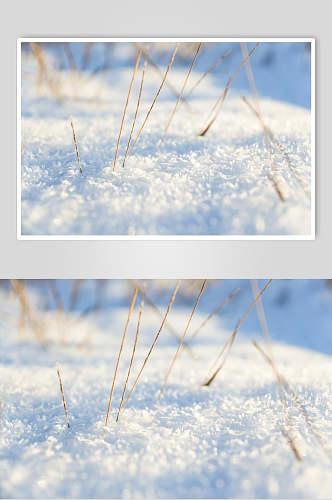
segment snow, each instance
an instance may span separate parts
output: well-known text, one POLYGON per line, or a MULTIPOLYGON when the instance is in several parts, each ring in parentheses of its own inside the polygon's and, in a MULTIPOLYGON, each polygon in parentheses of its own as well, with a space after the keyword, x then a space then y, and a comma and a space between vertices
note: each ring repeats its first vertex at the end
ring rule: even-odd
MULTIPOLYGON (((69 71, 67 67, 57 68, 60 49, 47 46, 45 56, 60 90, 61 102, 57 101, 48 85, 36 86, 38 67, 30 51, 22 50, 22 86, 21 231, 23 236, 114 235, 134 236, 149 235, 163 236, 172 235, 286 235, 307 236, 312 233, 310 200, 297 181, 292 170, 279 152, 275 154, 277 181, 287 202, 281 202, 270 179, 271 159, 265 147, 261 125, 242 100, 242 96, 251 97, 245 70, 234 80, 220 115, 205 137, 198 137, 206 117, 228 81, 242 62, 240 43, 213 44, 202 51, 188 83, 188 89, 230 47, 233 52, 197 88, 188 101, 191 110, 183 103, 179 107, 163 144, 159 143, 176 99, 165 86, 124 169, 122 163, 136 106, 140 76, 139 71, 130 101, 121 140, 116 170, 112 171, 114 155, 124 105, 133 67, 131 44, 118 43, 114 46, 111 67, 102 72, 95 71, 102 62, 102 44, 96 44, 90 68, 85 71, 69 71), (79 173, 69 118, 72 114, 84 175, 79 173)), ((310 193, 312 172, 311 161, 310 60, 306 54, 304 43, 262 43, 252 57, 252 65, 264 120, 289 156, 299 177, 310 193)), ((134 137, 143 121, 161 81, 160 76, 148 65, 134 137)), ((186 75, 191 56, 186 59, 179 56, 169 74, 169 81, 179 92, 186 75)), ((163 71, 167 64, 172 45, 167 44, 167 50, 152 55, 163 71)), ((79 44, 71 44, 73 53, 80 61, 79 44)))
MULTIPOLYGON (((20 332, 17 321, 19 312, 16 298, 1 290, 1 325, 0 398, 2 403, 0 453, 1 497, 10 498, 330 498, 331 461, 318 443, 297 407, 289 403, 302 462, 296 460, 280 430, 286 423, 272 370, 252 345, 252 338, 264 345, 255 310, 251 312, 240 330, 232 351, 224 367, 210 387, 201 387, 211 363, 253 300, 249 282, 240 280, 209 281, 186 339, 230 291, 240 286, 241 290, 205 327, 191 344, 193 356, 182 350, 161 399, 156 398, 176 349, 176 341, 168 330, 164 329, 129 403, 115 423, 136 329, 138 304, 130 324, 116 383, 109 425, 105 428, 105 416, 114 369, 132 291, 124 281, 104 283, 102 290, 103 304, 98 312, 82 315, 82 311, 94 301, 94 282, 85 282, 76 311, 68 312, 70 282, 57 281, 66 312, 56 312, 51 302, 43 313, 47 285, 42 282, 29 284, 29 297, 45 327, 48 346, 43 348, 28 327, 20 332), (59 361, 71 427, 67 429, 55 365, 59 361)), ((332 318, 331 291, 326 282, 310 280, 274 280, 263 296, 263 303, 273 343, 273 351, 277 366, 305 407, 315 428, 328 447, 332 448, 331 392, 332 366, 331 322, 332 318)), ((130 388, 161 322, 152 308, 146 305, 143 311, 141 331, 129 386, 130 388)), ((168 320, 179 334, 183 332, 198 290, 184 280, 168 320)), ((174 281, 164 283, 148 281, 146 293, 165 312, 174 281)), ((261 290, 266 282, 261 280, 259 286, 261 290)))

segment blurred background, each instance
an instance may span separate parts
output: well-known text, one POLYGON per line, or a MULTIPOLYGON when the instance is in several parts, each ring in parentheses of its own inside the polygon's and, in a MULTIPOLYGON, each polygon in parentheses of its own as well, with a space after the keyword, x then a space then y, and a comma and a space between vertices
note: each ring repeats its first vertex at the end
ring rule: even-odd
MULTIPOLYGON (((22 84, 33 84, 39 96, 51 95, 63 104, 70 97, 64 83, 70 81, 76 87, 71 97, 76 99, 86 97, 97 100, 107 97, 107 89, 100 88, 98 92, 94 89, 94 95, 90 95, 86 79, 97 78, 107 86, 113 87, 118 78, 117 74, 121 69, 133 67, 139 48, 149 49, 148 71, 160 76, 168 62, 175 43, 164 42, 144 43, 143 39, 137 42, 47 42, 22 43, 22 84), (84 86, 79 89, 79 83, 84 86)), ((251 61, 252 68, 258 93, 262 97, 269 97, 309 108, 311 104, 310 90, 311 86, 311 42, 262 42, 251 61)), ((239 42, 213 42, 204 43, 194 68, 194 73, 203 74, 216 64, 207 77, 224 86, 243 60, 243 48, 239 42), (228 54, 223 60, 219 61, 224 54, 228 54)), ((191 42, 181 42, 172 70, 188 68, 191 63, 197 43, 191 42)), ((232 85, 232 90, 250 91, 245 70, 241 72, 232 85)), ((179 92, 179 84, 174 84, 171 73, 168 78, 170 88, 179 92)), ((246 43, 248 51, 254 46, 254 42, 246 43)), ((23 106, 22 113, 26 113, 23 106)))
MULTIPOLYGON (((3 343, 40 343, 43 349, 50 349, 68 344, 80 346, 87 329, 92 330, 88 336, 88 344, 93 346, 99 330, 119 344, 132 295, 135 287, 141 290, 146 286, 146 296, 142 319, 142 331, 148 343, 153 338, 167 308, 176 280, 79 280, 2 280, 0 284, 0 337, 3 343)), ((303 347, 332 355, 332 280, 274 280, 262 297, 264 312, 272 341, 303 347)), ((232 331, 250 306, 260 290, 265 286, 268 280, 208 280, 188 333, 188 337, 226 300, 225 304, 206 324, 192 342, 193 350, 206 343, 221 344, 220 331, 232 331)), ((164 341, 175 345, 181 336, 203 281, 198 280, 183 280, 169 317, 170 327, 163 332, 164 341)), ((261 323, 254 307, 241 327, 239 337, 261 338, 261 323)), ((135 312, 140 307, 137 298, 135 312)), ((133 321, 133 330, 137 327, 133 321)))

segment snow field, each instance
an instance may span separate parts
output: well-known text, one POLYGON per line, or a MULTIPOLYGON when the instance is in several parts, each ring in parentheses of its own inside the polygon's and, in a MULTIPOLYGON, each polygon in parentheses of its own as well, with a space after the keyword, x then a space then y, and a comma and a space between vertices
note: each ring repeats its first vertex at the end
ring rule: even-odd
MULTIPOLYGON (((137 317, 135 309, 120 364, 109 425, 105 428, 105 416, 115 363, 128 310, 125 305, 85 318, 64 317, 62 322, 48 312, 45 318, 49 346, 46 350, 32 340, 32 332, 26 331, 22 341, 15 326, 1 329, 2 359, 0 366, 0 394, 5 406, 2 412, 0 452, 1 495, 5 497, 60 498, 329 498, 331 463, 315 440, 295 405, 290 406, 302 462, 297 462, 280 430, 286 423, 272 371, 251 344, 253 337, 262 342, 254 312, 240 331, 226 365, 209 388, 201 387, 208 369, 232 331, 227 324, 236 322, 233 306, 243 314, 245 303, 253 301, 248 295, 241 295, 225 314, 210 321, 192 344, 194 359, 183 349, 161 399, 156 398, 176 348, 176 341, 165 328, 127 406, 121 413, 118 425, 115 420, 130 357, 137 317), (55 361, 59 361, 71 426, 67 429, 55 367, 55 361)), ((303 403, 316 427, 330 448, 332 443, 331 394, 332 369, 329 356, 304 347, 285 344, 288 334, 279 320, 284 342, 274 342, 273 350, 278 368, 303 403)), ((315 323, 323 347, 330 334, 331 308, 321 302, 322 290, 320 283, 276 282, 264 303, 268 320, 277 316, 288 317, 287 323, 294 337, 297 325, 298 345, 306 346, 305 328, 317 334, 312 328, 315 323), (285 293, 289 294, 286 308, 281 309, 277 302, 285 293), (306 309, 313 322, 306 326, 306 309)), ((142 315, 142 329, 129 386, 130 387, 143 361, 160 322, 148 306, 142 315)), ((190 306, 176 302, 168 320, 182 333, 190 312, 190 306)), ((202 308, 195 314, 192 331, 205 319, 207 304, 202 301, 202 308)), ((211 286, 207 291, 209 303, 213 295, 220 302, 219 289, 211 286)), ((238 283, 226 283, 226 287, 234 288, 238 283)), ((274 333, 273 322, 269 321, 270 329, 274 333)))
MULTIPOLYGON (((197 89, 190 100, 190 112, 184 103, 179 107, 162 146, 158 144, 175 103, 175 97, 165 86, 124 169, 122 163, 136 106, 139 83, 139 74, 130 102, 121 141, 116 171, 112 173, 113 161, 125 99, 131 76, 130 66, 116 67, 103 75, 57 72, 63 100, 58 104, 47 87, 37 91, 35 61, 25 53, 23 58, 22 113, 22 235, 252 235, 309 235, 311 231, 311 202, 296 181, 287 163, 279 154, 275 155, 278 182, 287 202, 281 202, 268 177, 271 167, 269 153, 264 147, 262 129, 257 119, 240 99, 243 94, 250 98, 250 90, 233 85, 218 119, 204 138, 197 136, 209 112, 223 89, 225 76, 209 75, 197 89), (79 174, 69 118, 73 117, 84 174, 79 174)), ((289 155, 300 177, 310 192, 311 178, 311 122, 309 109, 265 97, 259 101, 266 122, 289 155)), ((151 68, 147 71, 134 137, 139 129, 160 83, 160 78, 151 68)), ((186 74, 184 69, 174 65, 169 77, 180 88, 186 74)), ((200 77, 199 71, 193 71, 191 84, 200 77)), ((305 70, 301 69, 297 75, 303 75, 305 70)))

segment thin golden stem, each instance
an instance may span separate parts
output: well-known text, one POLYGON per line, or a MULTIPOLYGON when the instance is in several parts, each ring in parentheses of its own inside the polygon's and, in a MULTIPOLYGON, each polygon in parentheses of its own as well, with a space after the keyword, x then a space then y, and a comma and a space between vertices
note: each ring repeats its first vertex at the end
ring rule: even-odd
POLYGON ((137 287, 134 292, 130 307, 129 309, 127 321, 125 327, 123 334, 119 352, 117 360, 114 374, 113 379, 110 395, 107 411, 105 423, 106 426, 108 423, 109 414, 112 400, 115 383, 119 364, 124 343, 128 328, 130 320, 134 307, 138 291, 137 287))
MULTIPOLYGON (((163 319, 163 315, 162 313, 147 294, 145 296, 145 300, 160 319, 163 319)), ((165 323, 165 326, 174 337, 175 337, 179 342, 181 337, 177 331, 171 323, 167 320, 165 323)), ((192 358, 195 359, 195 357, 193 353, 191 348, 189 347, 188 343, 184 342, 183 347, 187 349, 192 358)), ((137 282, 133 280, 129 280, 129 282, 132 286, 133 288, 138 287, 140 292, 142 293, 142 289, 137 282)))
MULTIPOLYGON (((148 58, 148 62, 153 69, 159 74, 159 76, 163 77, 163 72, 151 57, 149 53, 147 57, 148 58)), ((165 82, 165 84, 168 88, 174 95, 177 99, 178 97, 178 91, 170 81, 168 78, 165 82)), ((185 97, 182 97, 182 102, 186 105, 188 110, 193 114, 193 110, 188 102, 187 102, 185 97)), ((133 45, 140 49, 140 45, 134 42, 133 45)))
POLYGON ((190 344, 194 338, 198 335, 199 331, 206 325, 208 321, 224 307, 231 299, 233 297, 240 291, 240 288, 238 288, 235 290, 225 299, 222 302, 214 311, 210 313, 207 317, 197 329, 196 329, 187 342, 187 344, 190 344))
POLYGON ((70 424, 69 419, 66 402, 64 392, 63 386, 60 373, 60 369, 58 363, 56 363, 56 367, 59 381, 60 391, 61 391, 63 404, 66 418, 68 428, 70 428, 70 424))
POLYGON ((209 114, 211 115, 214 109, 218 108, 214 115, 208 123, 206 127, 199 133, 199 136, 204 136, 213 124, 217 118, 222 108, 223 103, 226 98, 227 94, 232 83, 236 77, 240 72, 242 68, 246 63, 259 45, 261 42, 257 42, 254 47, 248 55, 242 62, 238 69, 230 79, 227 84, 222 94, 216 102, 213 108, 209 114))
MULTIPOLYGON (((264 310, 262 299, 260 298, 256 305, 256 311, 263 335, 263 337, 267 346, 271 360, 273 358, 272 343, 264 310)), ((259 292, 259 288, 258 284, 257 279, 250 280, 253 296, 256 297, 259 292)))
POLYGON ((77 140, 74 127, 72 116, 70 116, 71 128, 72 128, 73 138, 75 146, 76 154, 79 167, 81 175, 83 173, 81 164, 80 160, 80 156, 79 153, 77 140))
MULTIPOLYGON (((188 98, 201 83, 206 77, 210 72, 211 72, 233 51, 229 50, 225 52, 225 54, 218 59, 195 83, 190 89, 185 96, 185 98, 188 98)), ((183 103, 183 98, 182 101, 183 103)))
POLYGON ((280 425, 280 430, 286 439, 295 457, 299 461, 303 460, 302 459, 297 447, 295 438, 294 433, 294 424, 291 416, 289 410, 286 397, 286 389, 283 383, 283 380, 278 370, 272 357, 269 357, 264 351, 260 345, 255 341, 253 342, 254 347, 258 350, 265 360, 271 367, 275 375, 277 382, 277 386, 279 395, 283 408, 288 425, 289 429, 284 428, 280 425))
POLYGON ((128 141, 122 165, 123 168, 125 164, 133 133, 136 122, 138 111, 140 106, 141 98, 143 87, 144 79, 147 63, 147 59, 148 51, 146 50, 145 54, 144 65, 143 67, 141 80, 138 98, 137 104, 133 121, 128 141))
POLYGON ((170 60, 168 66, 166 70, 159 88, 150 107, 138 133, 135 139, 129 152, 128 157, 131 155, 134 148, 148 119, 154 106, 157 99, 162 89, 165 82, 170 69, 172 65, 177 51, 179 46, 179 43, 177 43, 174 49, 170 60))
POLYGON ((214 364, 214 366, 221 357, 225 354, 221 362, 218 367, 214 372, 203 385, 208 387, 216 377, 221 370, 225 363, 227 358, 235 339, 237 333, 240 327, 252 309, 256 304, 260 298, 273 281, 271 278, 258 295, 247 311, 242 317, 237 324, 232 334, 226 343, 223 347, 214 364))
POLYGON ((113 164, 113 171, 114 173, 116 167, 116 163, 119 147, 123 127, 127 109, 132 89, 135 77, 140 60, 142 54, 142 50, 141 49, 138 53, 135 66, 133 72, 128 92, 124 109, 121 122, 118 138, 113 164))
POLYGON ((145 286, 142 293, 142 294, 139 312, 136 333, 130 362, 128 370, 127 375, 122 394, 121 400, 118 411, 116 419, 116 422, 118 422, 119 416, 124 398, 129 378, 131 371, 132 366, 136 350, 136 348, 140 331, 140 329, 142 313, 144 305, 145 291, 145 286))
POLYGON ((166 385, 171 372, 173 368, 184 340, 185 337, 190 325, 197 306, 205 287, 207 280, 205 279, 202 284, 200 291, 194 305, 193 309, 186 326, 182 337, 180 342, 177 347, 177 349, 173 358, 170 365, 163 384, 160 390, 159 396, 158 399, 162 396, 164 389, 166 385))
POLYGON ((181 283, 181 280, 178 280, 174 290, 170 299, 168 307, 163 319, 160 327, 151 346, 139 372, 135 380, 127 398, 124 404, 123 405, 123 409, 126 407, 131 396, 138 381, 145 366, 157 341, 162 330, 164 326, 168 315, 171 309, 175 299, 177 293, 181 283))
POLYGON ((202 45, 202 42, 200 42, 197 48, 192 62, 185 79, 179 95, 174 108, 171 114, 167 124, 160 142, 160 146, 162 144, 166 136, 168 130, 170 126, 178 107, 181 100, 185 88, 197 57, 202 45))

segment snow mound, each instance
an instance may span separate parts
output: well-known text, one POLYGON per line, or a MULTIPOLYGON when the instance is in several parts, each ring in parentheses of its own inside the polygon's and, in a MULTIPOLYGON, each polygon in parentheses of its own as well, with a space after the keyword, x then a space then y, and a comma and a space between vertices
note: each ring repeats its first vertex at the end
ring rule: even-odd
MULTIPOLYGON (((260 100, 263 118, 290 159, 292 168, 279 151, 274 154, 274 174, 286 202, 281 201, 271 179, 271 157, 265 146, 260 123, 241 99, 244 92, 250 98, 248 88, 233 84, 220 115, 205 137, 198 137, 205 119, 220 94, 230 74, 209 75, 197 89, 190 100, 190 110, 184 103, 179 108, 162 145, 160 140, 175 103, 174 95, 165 87, 124 169, 122 163, 135 111, 139 82, 138 78, 130 102, 120 145, 116 171, 112 171, 114 157, 123 109, 131 76, 130 66, 117 67, 102 74, 57 72, 62 99, 58 103, 49 87, 36 87, 37 66, 31 55, 23 53, 22 104, 22 160, 21 193, 22 235, 58 236, 83 235, 165 236, 170 235, 288 235, 307 236, 311 234, 311 202, 297 180, 297 175, 310 193, 311 179, 311 114, 309 109, 275 99, 274 92, 260 100), (69 119, 73 117, 83 171, 80 176, 69 119)), ((160 83, 160 76, 150 68, 146 76, 134 137, 142 123, 160 83)), ((175 64, 170 73, 170 79, 180 89, 186 75, 185 68, 175 64)), ((281 79, 280 69, 290 71, 289 66, 279 66, 286 56, 283 50, 283 58, 268 70, 281 79)), ((307 70, 300 66, 296 81, 303 80, 307 70)), ((191 82, 195 82, 203 74, 195 69, 191 82)), ((267 76, 265 69, 258 72, 258 82, 267 76)), ((233 61, 227 72, 234 73, 236 65, 233 61)))
MULTIPOLYGON (((202 386, 212 361, 232 331, 221 317, 212 319, 192 345, 192 353, 181 352, 161 399, 157 396, 176 348, 176 342, 168 331, 164 331, 126 408, 122 410, 118 424, 115 419, 129 362, 137 318, 137 310, 133 316, 121 361, 111 409, 109 426, 105 427, 105 416, 116 359, 128 309, 123 305, 89 318, 45 315, 49 343, 46 349, 32 339, 32 332, 26 331, 20 340, 16 326, 1 326, 0 398, 2 402, 0 452, 1 497, 10 498, 306 498, 330 498, 331 462, 304 420, 297 406, 290 402, 290 410, 302 462, 297 461, 281 431, 287 423, 272 371, 251 343, 252 338, 260 339, 261 334, 255 323, 255 312, 251 312, 248 329, 241 330, 224 368, 208 388, 202 386), (55 365, 59 361, 71 427, 67 429, 55 365)), ((294 390, 327 448, 332 446, 331 357, 325 354, 279 342, 273 348, 278 368, 294 390)), ((150 307, 142 313, 142 330, 128 388, 132 385, 160 323, 150 307)), ((182 333, 191 309, 179 303, 168 319, 182 333)), ((274 315, 287 315, 293 335, 299 320, 296 309, 294 322, 287 310, 281 313, 273 295, 267 296, 266 315, 274 308, 274 315)), ((303 297, 309 290, 307 284, 275 282, 275 291, 281 293, 285 287, 303 297)), ((316 329, 320 328, 320 316, 331 324, 332 309, 316 310, 316 329)), ((306 307, 302 305, 302 328, 298 326, 298 343, 301 343, 306 320, 306 307)), ((207 317, 204 310, 198 310, 193 329, 207 317)), ((308 297, 308 307, 319 291, 312 288, 308 297)), ((322 330, 322 337, 329 337, 328 323, 322 330)), ((284 328, 284 340, 289 335, 284 328)))

